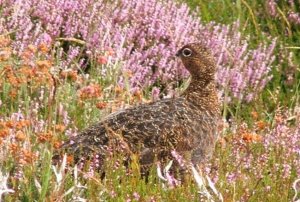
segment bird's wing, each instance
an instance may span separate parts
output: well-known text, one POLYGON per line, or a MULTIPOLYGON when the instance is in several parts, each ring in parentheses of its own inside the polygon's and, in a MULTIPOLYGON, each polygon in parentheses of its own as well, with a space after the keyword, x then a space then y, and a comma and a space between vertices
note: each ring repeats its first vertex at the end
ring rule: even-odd
POLYGON ((143 148, 145 149, 163 147, 169 147, 181 140, 180 147, 186 147, 188 146, 184 139, 178 139, 177 134, 182 133, 183 128, 181 124, 184 113, 184 102, 183 98, 178 98, 176 99, 165 99, 154 103, 144 104, 134 107, 118 111, 118 112, 111 114, 98 123, 91 126, 80 133, 80 134, 64 144, 63 147, 70 152, 75 154, 90 153, 96 152, 104 147, 108 145, 113 136, 116 138, 124 139, 124 143, 128 144, 129 148, 135 152, 137 151, 137 147, 141 147, 143 153, 143 148))
POLYGON ((123 111, 117 114, 112 115, 103 121, 114 130, 119 130, 124 138, 129 142, 133 144, 143 143, 148 147, 154 147, 161 142, 164 135, 169 135, 169 133, 172 133, 179 128, 182 117, 182 111, 184 107, 184 103, 182 97, 177 99, 167 99, 157 102, 149 104, 142 105, 132 108, 123 111))

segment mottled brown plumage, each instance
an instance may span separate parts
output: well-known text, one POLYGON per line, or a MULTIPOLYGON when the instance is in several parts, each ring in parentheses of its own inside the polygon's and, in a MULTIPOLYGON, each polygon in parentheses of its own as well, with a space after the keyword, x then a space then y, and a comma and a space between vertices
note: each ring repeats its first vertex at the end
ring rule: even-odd
POLYGON ((217 130, 220 117, 219 106, 215 86, 214 76, 216 69, 215 63, 213 57, 205 47, 197 43, 193 43, 185 46, 178 51, 176 55, 180 57, 185 67, 191 73, 191 81, 188 87, 180 97, 164 99, 151 103, 144 104, 119 111, 108 116, 98 123, 86 129, 77 136, 63 146, 68 152, 74 154, 77 158, 86 157, 96 154, 102 159, 105 158, 105 153, 108 146, 116 140, 121 139, 128 147, 131 152, 140 154, 140 161, 141 165, 151 165, 155 159, 163 161, 171 157, 170 153, 173 149, 191 160, 193 164, 198 164, 202 163, 211 156, 217 136, 217 130))

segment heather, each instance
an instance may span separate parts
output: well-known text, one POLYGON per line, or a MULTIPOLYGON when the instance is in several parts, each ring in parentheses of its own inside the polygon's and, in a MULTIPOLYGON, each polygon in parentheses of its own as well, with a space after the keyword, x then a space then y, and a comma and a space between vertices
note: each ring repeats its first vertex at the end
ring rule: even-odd
MULTIPOLYGON (((13 49, 19 52, 24 50, 30 44, 36 45, 43 43, 57 45, 62 48, 59 59, 63 60, 60 68, 84 69, 94 60, 104 57, 112 62, 122 62, 121 71, 130 72, 131 76, 127 78, 131 91, 135 91, 155 86, 161 90, 165 88, 164 94, 172 94, 171 89, 175 87, 170 85, 171 81, 185 79, 187 74, 180 65, 178 61, 174 61, 174 54, 179 47, 188 42, 201 41, 213 49, 220 70, 217 76, 217 80, 221 87, 224 94, 231 98, 250 101, 257 95, 271 78, 270 72, 274 58, 273 54, 276 38, 271 38, 266 42, 262 42, 255 48, 250 48, 248 43, 241 35, 238 21, 233 25, 223 25, 215 23, 201 24, 195 13, 191 13, 187 5, 181 5, 173 1, 151 1, 144 2, 126 1, 117 1, 113 3, 105 1, 25 1, 3 1, 2 18, 2 32, 13 32, 13 49), (76 43, 64 42, 71 38, 80 39, 84 43, 83 47, 76 43), (78 61, 78 65, 71 64, 73 60, 78 61), (112 51, 114 55, 109 56, 112 51)), ((126 75, 119 75, 117 79, 120 86, 125 86, 126 75)), ((103 69, 102 75, 105 75, 107 67, 103 69)))
POLYGON ((25 1, 1 0, 0 5, 0 191, 0 201, 32 200, 85 201, 196 201, 200 200, 249 201, 294 201, 298 199, 300 167, 299 88, 299 46, 299 6, 297 1, 278 2, 274 1, 222 1, 194 0, 183 2, 151 0, 146 2, 121 0, 115 1, 87 0, 59 1, 49 0, 39 1, 33 0, 25 1), (187 184, 179 185, 180 181, 169 174, 168 170, 171 165, 153 166, 148 184, 140 178, 138 162, 133 162, 129 172, 122 164, 122 154, 111 154, 107 160, 108 173, 104 181, 94 168, 95 162, 85 165, 73 166, 71 156, 67 156, 54 166, 51 157, 68 137, 77 135, 80 130, 110 113, 124 107, 180 94, 188 83, 188 74, 174 55, 177 49, 186 43, 200 41, 212 49, 218 68, 216 78, 223 110, 224 126, 214 157, 202 172, 197 171, 174 153, 179 162, 188 168, 191 177, 187 184), (201 186, 201 175, 206 184, 201 186))

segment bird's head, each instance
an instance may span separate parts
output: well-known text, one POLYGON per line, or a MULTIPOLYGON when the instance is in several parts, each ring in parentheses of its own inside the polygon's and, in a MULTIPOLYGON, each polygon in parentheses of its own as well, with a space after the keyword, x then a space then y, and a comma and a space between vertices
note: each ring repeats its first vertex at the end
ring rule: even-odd
POLYGON ((193 43, 183 46, 176 54, 176 56, 180 57, 185 67, 190 73, 192 77, 196 79, 196 78, 201 79, 204 81, 208 82, 214 79, 214 75, 216 70, 216 66, 215 61, 211 53, 208 48, 206 48, 203 44, 199 43, 193 43))

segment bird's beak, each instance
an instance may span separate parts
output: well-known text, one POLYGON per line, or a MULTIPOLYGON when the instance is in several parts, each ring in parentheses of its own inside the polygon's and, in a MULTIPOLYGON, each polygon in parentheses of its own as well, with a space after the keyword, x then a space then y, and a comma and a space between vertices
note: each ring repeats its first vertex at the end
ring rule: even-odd
POLYGON ((175 56, 179 57, 181 54, 181 48, 180 50, 176 52, 175 56))

